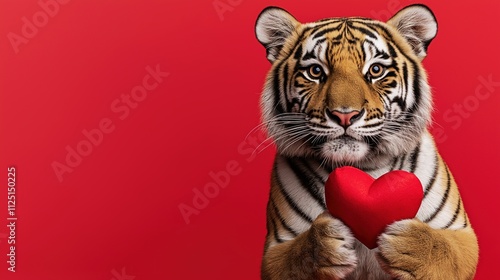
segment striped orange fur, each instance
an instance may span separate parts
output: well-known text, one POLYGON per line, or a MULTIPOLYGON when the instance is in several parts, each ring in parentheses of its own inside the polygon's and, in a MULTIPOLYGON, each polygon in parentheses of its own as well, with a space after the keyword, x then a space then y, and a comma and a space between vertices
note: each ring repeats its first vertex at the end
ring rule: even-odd
POLYGON ((263 90, 261 102, 263 121, 278 150, 273 168, 269 201, 267 208, 267 234, 262 266, 262 279, 468 279, 473 279, 478 261, 478 243, 451 172, 439 154, 433 139, 427 129, 431 121, 432 97, 426 74, 421 62, 427 54, 428 46, 437 33, 437 22, 432 12, 423 5, 412 5, 403 9, 387 22, 358 17, 346 18, 331 18, 303 24, 283 9, 272 7, 265 9, 256 20, 256 37, 266 49, 268 59, 272 64, 263 90), (325 212, 324 184, 331 170, 344 165, 356 166, 376 178, 392 170, 404 170, 415 173, 424 186, 424 199, 415 219, 394 222, 379 238, 377 249, 370 250, 356 240, 345 225, 325 212))

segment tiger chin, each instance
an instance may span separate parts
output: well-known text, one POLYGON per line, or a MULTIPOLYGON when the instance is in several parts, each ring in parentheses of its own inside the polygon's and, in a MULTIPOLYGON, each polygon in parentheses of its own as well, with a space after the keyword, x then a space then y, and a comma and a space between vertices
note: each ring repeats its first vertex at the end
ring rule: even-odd
POLYGON ((478 261, 478 242, 467 215, 456 184, 450 171, 436 149, 435 143, 427 128, 431 121, 432 102, 431 91, 421 62, 426 57, 429 45, 438 32, 436 18, 428 7, 421 5, 412 5, 401 10, 386 22, 357 17, 345 18, 329 18, 310 23, 301 23, 285 10, 275 7, 265 8, 258 17, 255 29, 257 39, 265 48, 272 67, 268 74, 261 98, 262 118, 268 133, 276 143, 277 151, 272 173, 270 194, 267 209, 267 233, 260 277, 266 280, 303 279, 473 279, 478 261), (422 181, 424 198, 415 218, 396 222, 388 226, 378 239, 378 248, 370 250, 354 238, 348 226, 327 213, 324 196, 324 183, 333 169, 344 165, 356 166, 376 178, 392 170, 405 170, 413 173, 422 181))

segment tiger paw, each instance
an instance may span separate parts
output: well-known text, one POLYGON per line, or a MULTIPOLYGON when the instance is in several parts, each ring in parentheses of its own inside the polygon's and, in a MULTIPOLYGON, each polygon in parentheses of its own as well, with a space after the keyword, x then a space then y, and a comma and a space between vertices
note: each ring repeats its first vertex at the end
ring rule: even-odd
POLYGON ((343 278, 355 269, 357 264, 357 258, 354 247, 355 239, 349 229, 340 220, 333 218, 329 213, 322 213, 313 223, 308 234, 308 241, 313 258, 315 262, 316 271, 318 279, 338 279, 343 278))
POLYGON ((377 258, 382 268, 392 276, 402 280, 429 279, 457 279, 456 277, 453 258, 448 241, 437 230, 418 220, 414 219, 409 219, 396 222, 387 227, 384 233, 379 237, 377 258))

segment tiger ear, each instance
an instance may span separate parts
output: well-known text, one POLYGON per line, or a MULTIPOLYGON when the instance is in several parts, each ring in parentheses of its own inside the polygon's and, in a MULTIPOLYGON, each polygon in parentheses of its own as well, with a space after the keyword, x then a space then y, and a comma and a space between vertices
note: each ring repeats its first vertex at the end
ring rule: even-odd
POLYGON ((256 36, 259 42, 266 48, 267 54, 267 58, 272 64, 278 57, 279 53, 286 41, 295 31, 300 24, 289 12, 277 7, 267 7, 261 12, 256 21, 255 30, 256 36))
POLYGON ((425 58, 427 51, 427 47, 437 34, 437 21, 432 11, 426 5, 415 4, 417 5, 411 5, 404 8, 395 15, 386 23, 396 28, 412 47, 416 55, 421 59, 425 58))

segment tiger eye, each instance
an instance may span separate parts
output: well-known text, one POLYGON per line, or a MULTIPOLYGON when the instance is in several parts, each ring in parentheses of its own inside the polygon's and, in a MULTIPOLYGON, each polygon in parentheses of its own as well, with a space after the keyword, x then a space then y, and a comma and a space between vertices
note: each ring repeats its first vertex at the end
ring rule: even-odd
POLYGON ((369 73, 372 78, 377 78, 381 76, 384 72, 385 68, 380 64, 376 63, 372 65, 371 65, 369 69, 369 73))
POLYGON ((308 75, 313 79, 320 79, 324 74, 323 70, 321 66, 317 64, 313 64, 315 65, 311 65, 308 69, 308 75))

